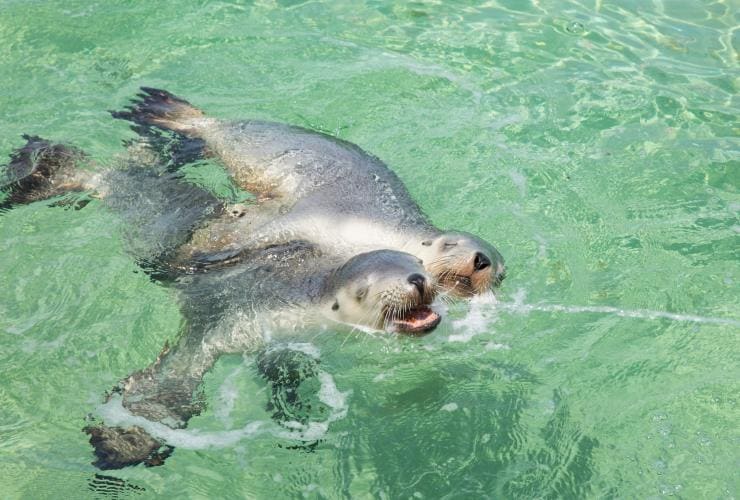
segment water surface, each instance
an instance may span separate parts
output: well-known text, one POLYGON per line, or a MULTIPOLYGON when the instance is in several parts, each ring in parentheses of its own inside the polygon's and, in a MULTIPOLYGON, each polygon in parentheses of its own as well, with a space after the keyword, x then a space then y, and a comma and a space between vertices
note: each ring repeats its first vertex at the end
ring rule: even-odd
MULTIPOLYGON (((739 492, 738 365, 740 318, 740 193, 739 10, 733 1, 496 0, 487 2, 287 1, 231 2, 3 1, 0 12, 0 157, 22 144, 20 134, 29 133, 76 144, 105 166, 133 133, 105 112, 123 106, 141 84, 167 88, 221 118, 251 117, 287 122, 332 133, 376 154, 392 166, 436 225, 471 231, 495 243, 507 259, 509 274, 497 300, 452 305, 445 324, 424 339, 322 333, 302 340, 320 354, 323 378, 306 389, 317 400, 315 420, 329 425, 316 446, 293 450, 296 440, 270 425, 266 388, 251 357, 225 357, 208 376, 204 387, 210 408, 177 437, 179 446, 164 467, 124 469, 96 479, 90 447, 81 431, 88 413, 100 418, 102 395, 125 375, 152 362, 166 340, 176 339, 181 320, 173 294, 144 275, 127 252, 122 224, 98 202, 78 211, 35 204, 0 214, 0 491, 12 498, 96 497, 112 492, 123 497, 245 497, 514 498, 633 497, 736 498, 739 492), (244 432, 254 422, 265 422, 266 432, 244 432)), ((211 170, 204 180, 218 185, 224 179, 211 170)))

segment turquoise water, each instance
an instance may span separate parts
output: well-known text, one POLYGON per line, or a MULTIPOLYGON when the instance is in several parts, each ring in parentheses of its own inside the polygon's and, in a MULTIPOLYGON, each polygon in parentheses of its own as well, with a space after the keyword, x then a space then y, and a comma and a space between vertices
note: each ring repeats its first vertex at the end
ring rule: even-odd
POLYGON ((332 133, 378 155, 391 166, 437 225, 471 231, 495 243, 507 259, 508 277, 495 302, 453 304, 443 325, 424 339, 323 334, 304 339, 320 355, 324 386, 333 396, 311 418, 332 421, 315 448, 294 449, 297 442, 277 432, 233 436, 252 422, 269 421, 268 393, 251 357, 226 356, 207 377, 204 390, 210 408, 177 437, 179 446, 163 467, 123 469, 96 480, 91 448, 81 430, 89 413, 100 418, 103 395, 127 374, 152 362, 166 340, 176 339, 181 319, 173 294, 141 273, 128 253, 122 224, 97 201, 78 211, 33 204, 0 214, 0 492, 9 498, 155 497, 563 498, 586 497, 639 498, 736 498, 740 492, 739 344, 740 318, 740 137, 739 4, 729 1, 496 0, 489 2, 243 2, 3 1, 0 5, 0 154, 4 158, 30 133, 76 144, 101 164, 110 164, 131 132, 105 110, 121 108, 141 84, 167 88, 221 118, 252 117, 287 122, 332 133))

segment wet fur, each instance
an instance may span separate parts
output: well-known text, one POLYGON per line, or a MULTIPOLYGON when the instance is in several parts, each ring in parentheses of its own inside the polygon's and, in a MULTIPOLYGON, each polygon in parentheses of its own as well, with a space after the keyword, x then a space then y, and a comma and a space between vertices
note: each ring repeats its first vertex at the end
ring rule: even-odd
POLYGON ((229 235, 223 241, 231 256, 239 254, 238 249, 299 239, 309 239, 322 246, 349 256, 374 249, 389 248, 409 252, 424 259, 426 266, 436 260, 435 271, 440 269, 442 260, 455 269, 442 269, 448 278, 455 274, 467 279, 444 280, 443 285, 451 292, 466 295, 483 292, 500 283, 504 275, 503 258, 492 245, 471 235, 444 232, 432 225, 399 179, 383 162, 351 143, 317 132, 293 126, 256 120, 228 122, 207 117, 188 102, 164 90, 144 87, 135 100, 122 112, 114 113, 115 117, 172 131, 190 138, 203 140, 211 156, 221 159, 239 186, 256 194, 259 200, 267 200, 249 212, 259 217, 260 209, 269 206, 268 212, 280 215, 255 224, 252 217, 231 220, 223 217, 205 228, 211 237, 192 240, 178 257, 187 259, 189 255, 219 253, 224 249, 201 243, 219 241, 218 233, 229 235), (456 254, 456 259, 443 259, 445 253, 432 254, 422 246, 425 241, 441 241, 457 237, 457 247, 447 253, 456 254), (476 252, 484 252, 494 265, 486 272, 470 274, 476 252))
MULTIPOLYGON (((174 347, 165 349, 150 366, 127 377, 119 386, 123 406, 133 414, 176 428, 185 427, 191 417, 199 413, 203 406, 198 391, 203 376, 224 353, 257 352, 265 343, 264 334, 277 335, 283 330, 294 331, 346 322, 381 328, 386 320, 385 314, 396 315, 418 304, 429 304, 434 298, 434 288, 431 282, 420 297, 414 285, 407 282, 408 276, 425 272, 413 256, 392 251, 379 251, 357 256, 345 263, 341 256, 326 253, 310 242, 296 241, 251 251, 249 256, 235 266, 193 274, 171 283, 178 293, 185 324, 181 337, 174 347), (358 289, 364 290, 365 306, 359 307, 358 289)), ((135 446, 118 448, 120 433, 131 429, 112 430, 102 425, 88 429, 97 456, 105 455, 108 464, 132 465, 144 461, 145 452, 155 445, 141 436, 141 430, 132 431, 135 446)))

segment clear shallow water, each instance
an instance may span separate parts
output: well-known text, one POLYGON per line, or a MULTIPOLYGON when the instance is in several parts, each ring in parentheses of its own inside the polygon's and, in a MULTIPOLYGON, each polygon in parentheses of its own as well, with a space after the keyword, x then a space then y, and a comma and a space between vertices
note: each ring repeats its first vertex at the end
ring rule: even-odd
POLYGON ((264 497, 579 497, 738 497, 738 373, 740 206, 738 7, 731 2, 496 1, 484 3, 170 2, 165 5, 128 2, 6 2, 0 8, 0 156, 19 146, 22 132, 76 143, 105 165, 132 134, 104 111, 121 107, 140 85, 168 87, 218 117, 254 117, 288 122, 331 132, 380 156, 397 172, 436 224, 472 231, 497 244, 510 268, 498 301, 455 305, 439 330, 421 340, 323 334, 307 340, 319 351, 326 382, 336 387, 315 421, 339 414, 313 452, 289 449, 296 441, 270 429, 229 442, 225 434, 259 421, 270 423, 266 390, 251 358, 225 357, 205 381, 209 410, 192 421, 186 440, 162 468, 132 468, 107 474, 128 482, 94 481, 91 449, 80 430, 88 413, 100 414, 101 396, 123 376, 150 363, 167 339, 175 339, 181 319, 173 296, 136 269, 115 216, 94 203, 80 211, 47 208, 42 202, 0 215, 0 333, 0 491, 13 498, 95 497, 105 487, 123 496, 264 497), (215 433, 217 447, 199 447, 196 433, 215 433))

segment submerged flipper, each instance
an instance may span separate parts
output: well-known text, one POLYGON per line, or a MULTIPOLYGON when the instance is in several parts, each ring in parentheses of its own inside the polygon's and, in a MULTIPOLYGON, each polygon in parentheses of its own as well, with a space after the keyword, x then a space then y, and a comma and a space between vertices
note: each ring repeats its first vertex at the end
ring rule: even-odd
POLYGON ((15 205, 24 204, 46 199, 66 193, 85 190, 82 173, 75 170, 76 165, 85 159, 84 153, 79 149, 48 141, 37 136, 24 135, 27 144, 13 152, 0 182, 0 187, 7 192, 5 199, 0 202, 0 208, 9 208, 15 205))
POLYGON ((295 420, 305 425, 309 420, 311 404, 302 400, 299 388, 306 381, 316 379, 319 371, 319 360, 304 352, 287 347, 267 348, 257 357, 257 364, 260 374, 270 384, 271 395, 267 405, 267 410, 272 412, 272 418, 279 423, 295 420))
MULTIPOLYGON (((147 367, 128 376, 106 397, 109 401, 113 395, 120 395, 122 406, 133 415, 143 417, 152 422, 157 422, 174 429, 185 428, 192 417, 198 415, 206 406, 199 388, 204 375, 218 359, 218 355, 205 348, 207 333, 200 330, 200 325, 187 324, 176 346, 170 348, 167 344, 154 362, 147 367)), ((128 427, 108 426, 102 422, 82 428, 89 436, 96 459, 92 464, 103 470, 117 469, 142 463, 148 466, 162 465, 175 448, 150 435, 143 427, 133 425, 128 427)))
POLYGON ((165 445, 151 436, 138 426, 128 428, 99 426, 87 426, 82 430, 90 436, 90 442, 93 446, 96 459, 92 464, 102 470, 118 469, 143 463, 148 467, 162 465, 165 459, 173 452, 173 447, 165 445))
POLYGON ((182 166, 195 163, 206 159, 205 141, 201 139, 188 137, 180 133, 159 129, 152 126, 133 123, 130 128, 138 134, 139 138, 124 141, 124 146, 131 151, 143 146, 156 155, 158 162, 169 172, 177 171, 182 166))
MULTIPOLYGON (((197 364, 197 349, 193 351, 183 344, 172 350, 166 345, 153 364, 128 376, 108 397, 117 394, 123 395, 122 405, 134 415, 142 416, 153 422, 160 422, 172 428, 185 428, 191 417, 199 414, 205 405, 197 393, 202 377, 201 371, 194 375, 187 371, 191 364, 197 364)), ((96 459, 92 464, 102 470, 118 469, 143 463, 148 467, 162 465, 175 449, 150 435, 145 429, 135 425, 128 427, 110 427, 102 423, 84 427, 82 431, 89 435, 96 459)), ((209 358, 201 370, 209 369, 215 359, 209 358)), ((188 339, 183 337, 181 344, 188 339)))

